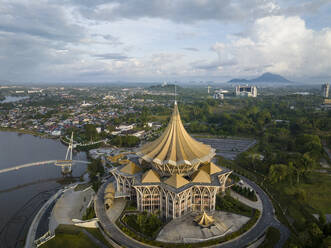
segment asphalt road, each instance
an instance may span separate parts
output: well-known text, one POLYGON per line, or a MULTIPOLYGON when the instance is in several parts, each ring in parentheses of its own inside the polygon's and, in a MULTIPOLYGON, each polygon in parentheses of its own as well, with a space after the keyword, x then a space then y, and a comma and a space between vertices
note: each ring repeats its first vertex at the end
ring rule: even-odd
POLYGON ((256 192, 259 196, 262 202, 263 206, 263 210, 262 215, 260 219, 254 227, 244 234, 236 239, 225 243, 213 246, 214 247, 229 248, 238 247, 244 247, 248 244, 255 240, 269 227, 272 226, 276 228, 280 231, 280 239, 275 248, 281 248, 289 237, 290 233, 289 229, 277 220, 274 214, 274 209, 271 201, 265 192, 256 184, 248 179, 244 177, 239 175, 241 179, 248 183, 256 192))
MULTIPOLYGON (((280 239, 275 248, 281 248, 289 237, 290 233, 287 227, 280 223, 276 218, 274 214, 274 209, 271 201, 265 192, 257 185, 253 182, 242 176, 240 176, 243 180, 247 182, 257 193, 261 199, 263 206, 263 212, 261 217, 255 226, 247 232, 235 239, 230 241, 212 246, 212 247, 227 248, 239 248, 244 247, 248 244, 254 241, 270 226, 276 227, 280 232, 280 239)), ((95 202, 95 206, 96 214, 103 228, 108 235, 115 241, 119 244, 126 247, 131 248, 140 248, 153 247, 146 244, 141 243, 135 240, 130 238, 121 232, 114 222, 113 224, 107 216, 106 211, 103 204, 104 192, 105 186, 113 179, 109 179, 106 183, 102 185, 98 192, 95 202)))
POLYGON ((96 215, 98 218, 105 232, 117 243, 123 246, 130 248, 136 248, 134 247, 140 248, 153 247, 141 243, 128 237, 122 233, 116 225, 115 223, 111 222, 106 213, 103 200, 104 198, 104 194, 105 186, 114 179, 112 178, 105 183, 101 186, 97 194, 97 196, 95 202, 95 209, 96 215))

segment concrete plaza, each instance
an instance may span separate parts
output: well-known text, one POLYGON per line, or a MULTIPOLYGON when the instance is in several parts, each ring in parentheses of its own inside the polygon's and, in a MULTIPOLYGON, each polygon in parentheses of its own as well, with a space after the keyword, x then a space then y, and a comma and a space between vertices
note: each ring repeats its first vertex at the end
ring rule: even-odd
POLYGON ((186 243, 199 242, 210 239, 217 238, 237 230, 250 219, 247 217, 231 213, 219 211, 215 211, 207 214, 212 216, 215 220, 215 224, 209 228, 203 228, 197 225, 193 220, 199 213, 195 212, 189 213, 179 218, 174 219, 167 224, 160 232, 156 240, 169 243, 169 242, 178 243, 186 243))

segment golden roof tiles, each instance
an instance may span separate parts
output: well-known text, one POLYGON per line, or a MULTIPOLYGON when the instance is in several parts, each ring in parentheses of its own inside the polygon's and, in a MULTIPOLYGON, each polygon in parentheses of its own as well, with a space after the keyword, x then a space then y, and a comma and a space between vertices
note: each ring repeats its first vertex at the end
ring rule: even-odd
POLYGON ((202 162, 206 162, 210 160, 215 154, 215 150, 209 146, 197 141, 190 136, 185 129, 182 123, 176 102, 175 105, 174 110, 169 123, 167 127, 163 133, 159 138, 152 142, 148 143, 141 147, 137 153, 139 156, 148 162, 152 162, 160 165, 164 165, 168 164, 173 166, 192 165, 198 164, 202 162))
POLYGON ((142 183, 156 183, 160 182, 160 179, 157 173, 151 169, 147 171, 142 177, 142 183))
POLYGON ((201 169, 202 170, 206 171, 209 175, 213 175, 214 174, 222 171, 222 169, 218 167, 218 166, 211 162, 207 164, 202 166, 201 169))
POLYGON ((197 183, 211 183, 211 179, 209 174, 205 171, 200 169, 201 170, 197 171, 193 177, 193 178, 192 182, 197 183))
POLYGON ((177 189, 178 188, 179 188, 189 183, 189 181, 187 180, 182 176, 178 174, 174 174, 168 178, 163 182, 177 189))
POLYGON ((128 164, 123 167, 120 171, 130 175, 133 175, 141 171, 141 168, 139 167, 134 163, 130 161, 128 164))

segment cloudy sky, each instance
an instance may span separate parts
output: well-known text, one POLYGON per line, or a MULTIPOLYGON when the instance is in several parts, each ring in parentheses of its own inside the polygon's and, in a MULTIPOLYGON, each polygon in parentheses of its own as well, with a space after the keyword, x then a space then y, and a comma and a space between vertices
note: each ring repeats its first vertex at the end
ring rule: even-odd
POLYGON ((320 83, 331 78, 331 0, 274 0, 107 0, 0 0, 0 80, 7 80, 17 82, 97 82, 130 81, 134 82, 208 80, 222 82, 234 77, 253 77, 265 72, 277 73, 296 81, 320 83))

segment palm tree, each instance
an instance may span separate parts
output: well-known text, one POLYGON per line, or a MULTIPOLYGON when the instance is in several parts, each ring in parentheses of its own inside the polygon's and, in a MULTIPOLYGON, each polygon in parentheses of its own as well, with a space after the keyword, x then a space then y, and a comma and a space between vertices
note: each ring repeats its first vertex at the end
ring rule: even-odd
POLYGON ((271 165, 269 171, 269 178, 271 182, 275 183, 279 182, 283 180, 287 177, 288 173, 288 169, 287 165, 281 164, 273 164, 275 165, 271 165))

